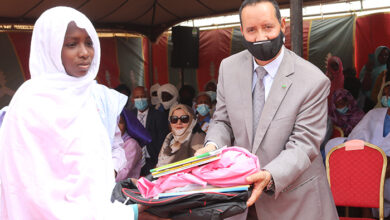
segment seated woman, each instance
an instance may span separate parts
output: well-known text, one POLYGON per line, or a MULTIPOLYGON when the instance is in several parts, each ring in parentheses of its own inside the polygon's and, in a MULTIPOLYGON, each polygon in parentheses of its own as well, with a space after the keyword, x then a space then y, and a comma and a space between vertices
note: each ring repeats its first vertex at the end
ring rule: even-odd
POLYGON ((130 114, 126 111, 122 111, 118 125, 121 132, 122 138, 124 143, 123 148, 125 152, 126 159, 127 161, 125 167, 119 171, 116 177, 116 182, 130 178, 139 178, 142 165, 143 165, 142 156, 142 150, 140 146, 137 141, 128 134, 127 129, 131 124, 129 120, 126 120, 125 114, 130 114))
POLYGON ((333 56, 328 59, 327 64, 327 68, 326 75, 330 80, 331 81, 330 92, 328 98, 328 107, 331 102, 331 99, 335 90, 343 88, 344 84, 343 66, 342 62, 340 58, 336 56, 333 56))
POLYGON ((387 59, 386 64, 386 69, 383 70, 379 75, 376 80, 373 88, 372 89, 371 95, 371 99, 377 103, 377 98, 380 90, 385 82, 390 81, 390 70, 389 72, 390 66, 390 55, 387 59))
POLYGON ((339 127, 343 130, 345 136, 348 136, 352 130, 364 116, 364 112, 359 108, 355 100, 348 90, 342 89, 338 89, 333 93, 329 107, 329 116, 332 120, 333 124, 339 127))
POLYGON ((386 62, 389 56, 389 48, 385 46, 380 46, 376 48, 374 56, 371 58, 372 60, 363 67, 360 73, 359 77, 362 82, 362 91, 366 97, 365 102, 364 111, 367 112, 372 109, 375 104, 376 97, 372 93, 376 83, 378 77, 382 80, 379 76, 383 71, 387 69, 386 62))
MULTIPOLYGON (((388 160, 390 155, 390 109, 390 82, 387 82, 382 88, 378 96, 384 97, 381 99, 384 107, 375 108, 367 113, 364 117, 356 126, 352 131, 348 137, 348 140, 358 139, 363 140, 370 143, 378 146, 384 151, 387 156, 388 160)), ((385 217, 389 216, 390 212, 390 173, 389 164, 386 172, 386 176, 384 192, 384 211, 385 217)))
POLYGON ((172 106, 169 113, 169 119, 171 131, 166 137, 163 143, 158 159, 157 167, 161 166, 181 160, 194 156, 195 151, 203 147, 204 137, 205 139, 205 133, 203 132, 198 124, 193 111, 190 107, 182 104, 177 104, 179 105, 172 106))

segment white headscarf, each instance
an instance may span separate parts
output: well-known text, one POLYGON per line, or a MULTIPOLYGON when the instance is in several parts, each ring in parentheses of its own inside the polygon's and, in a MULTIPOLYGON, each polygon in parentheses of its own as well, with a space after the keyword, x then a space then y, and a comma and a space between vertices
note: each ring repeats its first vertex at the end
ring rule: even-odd
POLYGON ((178 91, 176 87, 173 85, 168 83, 163 85, 158 88, 158 97, 160 102, 163 106, 165 110, 171 109, 170 108, 170 107, 178 103, 178 91), (171 100, 164 102, 162 99, 162 92, 166 92, 172 95, 173 97, 171 100))
POLYGON ((159 103, 158 94, 157 96, 153 96, 152 93, 155 92, 157 93, 158 89, 161 86, 159 85, 161 84, 157 83, 153 85, 152 85, 150 89, 151 104, 155 106, 156 105, 159 103))
POLYGON ((93 26, 86 16, 73 9, 66 7, 55 7, 44 12, 36 22, 33 31, 29 64, 30 66, 31 80, 25 82, 18 90, 12 99, 0 132, 0 144, 2 148, 0 153, 1 207, 0 219, 119 219, 130 218, 133 214, 131 208, 110 203, 110 198, 114 183, 113 167, 111 159, 111 150, 109 137, 97 111, 96 104, 91 94, 91 90, 98 71, 100 59, 100 46, 97 34, 93 26), (61 54, 64 38, 68 25, 73 20, 77 26, 86 30, 93 42, 94 56, 91 66, 87 74, 82 77, 73 77, 67 74, 62 63, 61 54))

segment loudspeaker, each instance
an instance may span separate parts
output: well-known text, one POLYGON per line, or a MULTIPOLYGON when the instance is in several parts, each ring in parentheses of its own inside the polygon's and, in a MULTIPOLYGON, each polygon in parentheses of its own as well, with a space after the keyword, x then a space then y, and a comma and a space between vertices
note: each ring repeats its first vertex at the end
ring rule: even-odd
POLYGON ((171 66, 179 68, 198 68, 198 61, 199 39, 199 28, 193 27, 176 26, 172 28, 172 36, 173 48, 171 56, 171 66))

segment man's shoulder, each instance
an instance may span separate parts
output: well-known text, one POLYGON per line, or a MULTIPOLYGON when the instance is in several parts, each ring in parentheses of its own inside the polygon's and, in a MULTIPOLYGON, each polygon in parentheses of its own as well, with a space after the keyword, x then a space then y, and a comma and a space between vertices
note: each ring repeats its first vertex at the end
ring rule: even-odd
POLYGON ((237 65, 237 61, 243 59, 247 59, 252 57, 252 56, 248 50, 244 50, 242 51, 237 53, 229 56, 223 59, 222 62, 225 63, 230 63, 234 62, 235 65, 237 65))

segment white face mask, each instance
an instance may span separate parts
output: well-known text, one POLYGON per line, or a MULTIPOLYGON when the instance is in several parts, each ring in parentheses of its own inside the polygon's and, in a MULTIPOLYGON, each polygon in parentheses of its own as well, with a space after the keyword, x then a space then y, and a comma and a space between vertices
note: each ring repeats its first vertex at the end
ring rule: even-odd
POLYGON ((153 105, 157 105, 159 102, 159 100, 157 96, 151 96, 151 104, 153 105))
POLYGON ((185 133, 183 132, 185 132, 187 128, 184 128, 180 129, 175 129, 173 130, 175 135, 179 136, 183 134, 185 133))
POLYGON ((169 108, 175 103, 175 99, 173 97, 171 100, 167 101, 164 102, 164 101, 161 103, 163 106, 165 110, 171 109, 169 108))
POLYGON ((389 100, 387 96, 382 96, 381 101, 382 106, 385 107, 390 107, 389 105, 390 99, 389 100))

